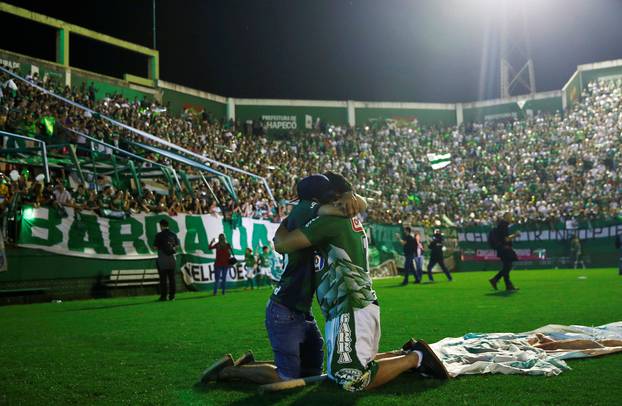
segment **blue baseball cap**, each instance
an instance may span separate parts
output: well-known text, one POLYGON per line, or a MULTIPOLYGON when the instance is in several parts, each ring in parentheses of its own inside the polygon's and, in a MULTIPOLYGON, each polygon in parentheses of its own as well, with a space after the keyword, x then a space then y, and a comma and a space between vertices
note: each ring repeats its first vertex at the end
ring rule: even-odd
POLYGON ((316 174, 304 178, 297 183, 297 193, 300 200, 316 200, 322 203, 327 203, 333 200, 336 194, 328 177, 321 174, 316 174))

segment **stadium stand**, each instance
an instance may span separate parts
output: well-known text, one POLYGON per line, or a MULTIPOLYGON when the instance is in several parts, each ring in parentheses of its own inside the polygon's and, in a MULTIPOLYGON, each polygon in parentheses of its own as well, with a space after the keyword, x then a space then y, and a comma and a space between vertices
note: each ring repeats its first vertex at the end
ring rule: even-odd
MULTIPOLYGON (((139 130, 146 131, 189 150, 255 173, 268 179, 278 202, 273 202, 264 190, 257 188, 256 179, 242 175, 234 179, 238 200, 231 197, 220 179, 214 177, 208 185, 193 181, 197 194, 160 194, 149 191, 139 201, 135 188, 100 188, 99 193, 72 190, 70 200, 59 202, 53 187, 61 180, 69 187, 67 178, 56 172, 54 181, 44 186, 33 181, 38 170, 33 166, 15 164, 10 167, 32 172, 30 179, 6 180, 4 206, 17 200, 38 205, 65 204, 117 213, 154 212, 224 213, 279 221, 287 213, 292 179, 311 173, 338 171, 353 180, 356 187, 371 199, 369 219, 375 222, 420 224, 428 227, 443 219, 457 225, 491 224, 500 212, 510 210, 523 222, 559 222, 572 218, 583 220, 620 216, 621 179, 619 137, 622 120, 618 114, 622 100, 620 80, 589 83, 582 99, 564 114, 545 114, 522 120, 492 121, 457 127, 439 127, 376 121, 373 125, 355 129, 328 125, 316 130, 291 132, 286 138, 245 132, 239 123, 217 121, 206 116, 174 115, 153 100, 129 100, 118 94, 110 94, 97 101, 94 86, 64 87, 51 79, 44 83, 35 73, 29 80, 139 130), (448 154, 451 165, 434 171, 427 155, 431 154, 448 154), (604 185, 603 193, 596 193, 599 183, 604 185)), ((0 78, 4 86, 0 107, 0 130, 22 134, 54 144, 71 143, 80 146, 88 141, 78 134, 87 133, 114 146, 139 153, 135 142, 143 142, 135 133, 113 126, 97 117, 41 93, 35 88, 19 83, 4 73, 0 78)), ((173 162, 166 156, 149 151, 145 158, 168 166, 173 162)), ((3 146, 9 146, 6 136, 3 146)))

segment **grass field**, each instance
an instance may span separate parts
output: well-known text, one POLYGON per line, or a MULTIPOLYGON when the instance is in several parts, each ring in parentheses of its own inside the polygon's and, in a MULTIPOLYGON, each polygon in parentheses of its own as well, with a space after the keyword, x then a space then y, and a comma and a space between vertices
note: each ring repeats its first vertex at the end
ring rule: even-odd
MULTIPOLYGON (((257 396, 254 386, 242 384, 214 384, 204 389, 194 385, 202 369, 225 352, 232 352, 235 357, 251 347, 259 359, 271 359, 271 352, 263 325, 265 304, 270 292, 266 290, 233 291, 224 296, 213 297, 204 293, 184 293, 174 302, 155 302, 155 297, 139 297, 0 307, 0 404, 210 404, 280 404, 315 405, 358 404, 362 405, 413 404, 526 404, 619 404, 622 394, 622 354, 593 359, 569 361, 572 370, 555 377, 527 376, 476 376, 460 377, 445 383, 420 379, 409 373, 380 389, 360 394, 344 393, 329 382, 289 392, 257 396)), ((396 348, 412 335, 433 342, 448 336, 460 336, 468 332, 527 331, 550 323, 596 325, 622 320, 622 277, 613 269, 514 271, 512 276, 520 291, 514 294, 495 293, 488 284, 489 272, 455 274, 455 282, 447 283, 441 275, 435 284, 400 286, 397 278, 375 281, 382 311, 382 351, 396 348)))

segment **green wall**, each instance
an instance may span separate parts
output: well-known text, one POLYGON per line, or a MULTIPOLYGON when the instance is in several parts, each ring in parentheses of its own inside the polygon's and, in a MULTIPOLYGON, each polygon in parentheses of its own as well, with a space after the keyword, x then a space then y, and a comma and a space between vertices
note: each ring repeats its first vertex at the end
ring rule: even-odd
POLYGON ((19 64, 17 71, 18 74, 25 77, 31 73, 31 67, 35 66, 39 68, 39 75, 41 79, 46 75, 53 77, 57 82, 64 83, 64 69, 51 63, 32 61, 31 59, 0 51, 0 59, 3 63, 9 61, 12 67, 15 62, 19 64))
POLYGON ((91 82, 93 82, 96 89, 96 93, 95 96, 98 101, 104 98, 109 94, 121 94, 128 100, 133 101, 136 99, 140 101, 144 98, 151 100, 153 99, 153 95, 149 93, 145 93, 120 84, 116 84, 111 81, 106 81, 101 78, 89 77, 88 75, 72 71, 72 81, 71 83, 73 88, 80 88, 84 82, 87 89, 91 82))
POLYGON ((463 109, 463 120, 465 123, 478 122, 482 122, 486 120, 486 117, 493 116, 498 116, 499 119, 505 118, 500 115, 508 115, 508 119, 512 113, 517 117, 522 117, 523 113, 519 107, 514 101, 510 103, 507 103, 490 106, 466 108, 463 109))
POLYGON ((560 96, 557 96, 548 98, 535 100, 528 100, 525 104, 523 110, 525 112, 530 109, 533 110, 533 114, 537 114, 539 111, 545 113, 550 113, 561 112, 563 107, 562 104, 562 100, 560 96))
MULTIPOLYGON (((247 120, 256 120, 265 115, 270 116, 294 116, 292 122, 296 122, 296 129, 306 129, 305 123, 307 115, 311 116, 313 124, 318 116, 324 122, 339 125, 347 125, 347 107, 323 107, 301 106, 282 106, 260 105, 236 105, 236 120, 243 122, 247 120)), ((279 120, 285 122, 288 120, 279 120)))
POLYGON ((83 278, 95 278, 99 276, 109 276, 112 270, 129 269, 155 269, 155 259, 135 260, 104 260, 97 258, 86 258, 55 254, 41 250, 26 248, 7 248, 6 252, 9 268, 8 272, 0 272, 0 282, 29 281, 33 280, 83 278))
POLYGON ((584 89, 589 82, 608 76, 622 76, 622 66, 618 66, 620 67, 615 67, 599 69, 591 70, 581 71, 581 79, 584 89))
POLYGON ((163 104, 169 107, 170 111, 175 114, 179 114, 183 112, 185 108, 192 107, 196 110, 204 110, 208 112, 213 116, 218 119, 226 118, 226 113, 227 107, 226 103, 222 103, 183 93, 167 89, 162 89, 163 93, 163 104))
POLYGON ((363 125, 373 119, 394 119, 398 121, 403 120, 411 121, 415 117, 420 124, 429 125, 435 125, 439 124, 447 126, 456 124, 456 114, 455 110, 432 109, 409 109, 387 108, 363 108, 355 109, 356 117, 356 121, 357 125, 363 125))

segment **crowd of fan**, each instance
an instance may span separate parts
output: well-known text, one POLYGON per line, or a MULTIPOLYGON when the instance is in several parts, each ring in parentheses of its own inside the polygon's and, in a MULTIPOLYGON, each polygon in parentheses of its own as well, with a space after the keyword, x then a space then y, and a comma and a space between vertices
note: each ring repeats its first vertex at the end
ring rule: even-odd
MULTIPOLYGON (((196 198, 178 198, 174 193, 159 195, 149 192, 140 200, 132 191, 113 190, 103 183, 97 193, 79 188, 69 195, 71 203, 85 208, 119 210, 129 213, 141 211, 231 214, 279 221, 288 211, 287 201, 292 198, 293 180, 309 174, 330 171, 342 173, 369 202, 368 219, 375 222, 432 226, 441 223, 458 225, 491 224, 503 211, 511 211, 520 222, 556 222, 571 219, 607 219, 621 216, 622 170, 619 165, 622 139, 622 85, 620 81, 592 82, 566 114, 535 115, 525 119, 448 128, 426 127, 413 123, 377 122, 369 127, 355 129, 325 125, 310 131, 293 132, 279 138, 247 130, 232 122, 221 123, 204 114, 173 115, 155 101, 130 101, 117 94, 96 101, 96 88, 84 86, 72 89, 50 82, 44 83, 35 76, 29 79, 97 112, 205 156, 240 168, 266 178, 276 198, 275 203, 255 178, 222 170, 233 177, 238 200, 232 199, 218 178, 209 179, 209 185, 195 180, 196 198), (427 153, 451 153, 451 165, 433 171, 427 153)), ((85 139, 65 129, 70 128, 140 154, 151 160, 182 169, 192 175, 197 172, 156 154, 137 149, 130 141, 158 145, 153 142, 40 92, 5 75, 0 77, 4 87, 0 100, 0 129, 42 138, 85 143, 85 139)), ((66 186, 60 181, 52 186, 29 186, 24 182, 12 182, 9 189, 21 190, 26 200, 38 204, 57 202, 55 194, 66 186)))

